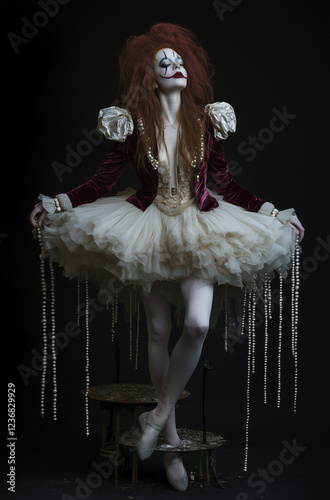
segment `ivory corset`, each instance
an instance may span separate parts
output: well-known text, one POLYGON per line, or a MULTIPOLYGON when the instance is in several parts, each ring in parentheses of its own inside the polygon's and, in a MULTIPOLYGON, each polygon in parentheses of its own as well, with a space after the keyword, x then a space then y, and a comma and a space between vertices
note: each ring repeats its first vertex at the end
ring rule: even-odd
POLYGON ((158 179, 159 177, 157 195, 154 202, 159 210, 170 216, 174 216, 183 212, 187 207, 193 203, 195 198, 193 186, 193 177, 181 166, 180 161, 177 168, 176 187, 172 187, 170 166, 167 161, 163 160, 159 162, 158 173, 158 179))

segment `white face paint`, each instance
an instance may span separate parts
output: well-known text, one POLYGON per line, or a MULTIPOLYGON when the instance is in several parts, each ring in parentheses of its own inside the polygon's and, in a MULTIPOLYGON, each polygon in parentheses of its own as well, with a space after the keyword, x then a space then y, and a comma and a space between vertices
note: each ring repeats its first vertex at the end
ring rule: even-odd
POLYGON ((154 65, 156 83, 157 82, 160 89, 165 93, 177 90, 180 91, 186 87, 187 83, 187 72, 184 66, 184 62, 181 56, 172 49, 170 48, 160 49, 156 54, 154 65))

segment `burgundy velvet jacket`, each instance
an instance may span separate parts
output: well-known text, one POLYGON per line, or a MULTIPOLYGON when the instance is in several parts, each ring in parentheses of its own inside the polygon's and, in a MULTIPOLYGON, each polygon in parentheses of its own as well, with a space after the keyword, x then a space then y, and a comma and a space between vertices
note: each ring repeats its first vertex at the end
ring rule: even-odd
MULTIPOLYGON (((257 213, 265 201, 244 188, 234 181, 228 169, 228 163, 224 155, 223 143, 214 139, 212 123, 207 119, 206 126, 206 139, 204 161, 202 165, 196 169, 196 175, 194 187, 197 202, 201 211, 210 211, 218 206, 218 201, 206 189, 207 176, 208 171, 218 194, 223 196, 223 200, 257 213)), ((125 142, 113 142, 112 149, 93 177, 88 181, 67 193, 73 207, 94 201, 100 197, 106 196, 114 186, 121 175, 129 160, 136 169, 136 146, 139 133, 135 125, 133 134, 127 138, 125 142)), ((137 174, 141 181, 141 188, 126 200, 145 212, 157 195, 158 181, 158 173, 149 163, 147 172, 140 173, 137 168, 137 174)), ((157 159, 158 154, 155 146, 153 153, 157 159)))

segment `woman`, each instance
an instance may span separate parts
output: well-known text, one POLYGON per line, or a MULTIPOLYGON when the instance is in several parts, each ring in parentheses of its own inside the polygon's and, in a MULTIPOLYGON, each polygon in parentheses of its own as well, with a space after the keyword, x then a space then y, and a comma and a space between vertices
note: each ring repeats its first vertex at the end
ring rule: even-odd
MULTIPOLYGON (((143 432, 136 448, 142 461, 150 456, 155 448, 159 433, 163 428, 165 443, 176 448, 180 442, 175 423, 175 404, 197 365, 209 326, 212 308, 216 311, 221 307, 214 299, 214 290, 227 284, 240 288, 254 278, 279 268, 283 273, 290 267, 291 253, 295 243, 295 233, 302 239, 305 231, 293 210, 278 212, 273 205, 256 196, 236 183, 229 173, 222 142, 235 129, 236 121, 233 109, 228 103, 214 103, 211 84, 212 68, 204 50, 190 31, 175 25, 158 23, 146 34, 129 38, 120 56, 121 82, 126 96, 123 108, 114 107, 101 110, 99 118, 99 130, 114 141, 111 152, 92 179, 66 194, 57 195, 54 200, 42 195, 30 216, 30 223, 37 228, 42 228, 43 240, 48 255, 62 266, 66 275, 79 276, 85 273, 101 288, 112 290, 114 277, 121 285, 132 285, 140 289, 146 314, 148 330, 148 351, 150 375, 158 397, 157 408, 140 416, 139 421, 143 432), (104 197, 112 189, 129 159, 136 169, 142 185, 138 191, 110 197, 104 197), (183 332, 169 358, 167 347, 171 328, 170 303, 176 304, 182 300, 185 311, 183 332), (207 172, 212 177, 216 192, 211 192, 206 188, 207 172)), ((188 487, 188 479, 180 454, 172 452, 163 454, 168 479, 175 489, 183 491, 188 487)))

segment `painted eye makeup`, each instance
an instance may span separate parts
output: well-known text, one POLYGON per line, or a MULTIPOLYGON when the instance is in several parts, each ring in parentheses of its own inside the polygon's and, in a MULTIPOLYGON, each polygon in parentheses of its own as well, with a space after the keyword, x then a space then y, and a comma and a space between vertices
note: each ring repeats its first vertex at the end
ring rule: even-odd
MULTIPOLYGON (((160 62, 159 66, 162 68, 168 68, 170 65, 170 63, 160 62)), ((177 60, 179 61, 176 61, 179 65, 184 67, 184 62, 181 60, 177 60)))
MULTIPOLYGON (((159 65, 160 67, 165 68, 169 67, 170 65, 173 61, 172 61, 167 57, 165 52, 163 52, 165 57, 164 57, 160 60, 159 65)), ((174 52, 173 55, 173 59, 175 56, 175 62, 179 64, 180 66, 184 66, 184 62, 182 58, 180 56, 176 56, 176 58, 174 52)))

